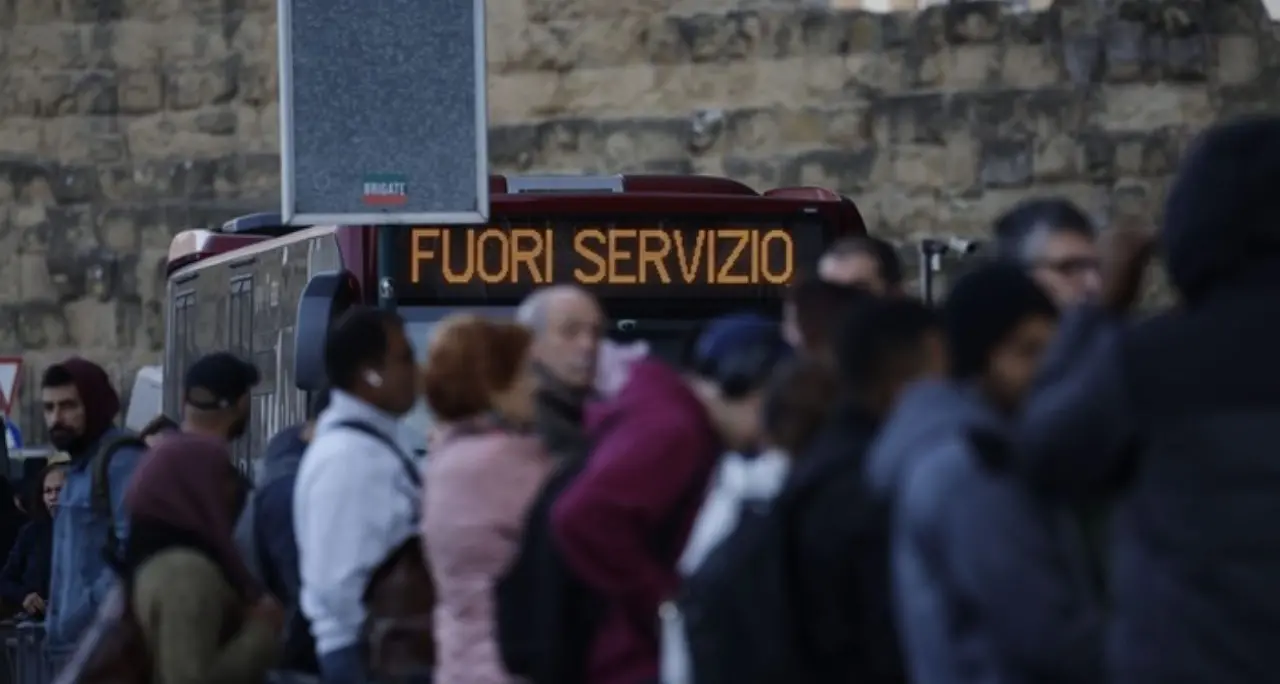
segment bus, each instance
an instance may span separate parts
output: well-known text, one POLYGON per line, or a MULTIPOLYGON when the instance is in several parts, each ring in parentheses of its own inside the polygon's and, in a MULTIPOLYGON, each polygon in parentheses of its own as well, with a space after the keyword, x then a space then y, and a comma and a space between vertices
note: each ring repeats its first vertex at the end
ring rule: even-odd
MULTIPOLYGON (((562 283, 578 284, 598 295, 609 317, 611 338, 647 340, 656 354, 671 357, 698 321, 726 312, 753 310, 779 315, 784 287, 813 265, 830 242, 842 236, 866 234, 864 223, 853 201, 825 189, 805 187, 757 191, 741 183, 716 176, 618 175, 612 176, 492 176, 490 181, 491 213, 489 224, 470 226, 284 226, 277 214, 255 214, 231 220, 218 229, 182 231, 172 239, 168 261, 166 336, 162 395, 167 415, 179 416, 182 370, 202 354, 227 349, 255 362, 263 376, 252 397, 253 417, 247 435, 236 444, 236 462, 244 471, 276 431, 303 418, 309 394, 325 386, 322 358, 323 339, 331 321, 351 305, 363 304, 394 308, 403 318, 420 356, 435 322, 458 310, 505 317, 536 287, 562 283)), ((429 416, 421 406, 406 418, 404 441, 417 452, 424 452, 429 416)))

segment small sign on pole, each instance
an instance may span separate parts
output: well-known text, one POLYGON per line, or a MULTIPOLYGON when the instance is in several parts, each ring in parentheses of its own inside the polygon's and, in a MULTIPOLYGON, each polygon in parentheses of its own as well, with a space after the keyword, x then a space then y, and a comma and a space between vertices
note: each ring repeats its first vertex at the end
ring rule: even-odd
POLYGON ((489 219, 484 0, 278 0, 282 220, 288 225, 481 224, 489 219))
POLYGON ((21 383, 21 378, 23 367, 23 357, 0 357, 0 412, 7 416, 17 404, 21 383))

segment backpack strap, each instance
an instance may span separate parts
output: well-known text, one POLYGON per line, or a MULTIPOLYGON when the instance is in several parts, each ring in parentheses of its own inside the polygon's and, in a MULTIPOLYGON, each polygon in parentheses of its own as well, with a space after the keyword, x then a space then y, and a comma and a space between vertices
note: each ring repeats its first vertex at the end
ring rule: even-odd
POLYGON ((131 435, 124 435, 108 442, 94 455, 89 464, 91 479, 91 507, 94 512, 108 518, 107 535, 107 549, 112 554, 118 553, 119 540, 115 528, 115 514, 111 499, 109 473, 110 463, 117 452, 125 448, 137 448, 143 451, 147 449, 146 443, 139 438, 131 435))
POLYGON ((401 463, 406 472, 417 488, 422 486, 422 479, 416 463, 404 452, 396 441, 367 422, 356 420, 344 420, 326 427, 348 429, 363 433, 377 440, 392 450, 401 463))

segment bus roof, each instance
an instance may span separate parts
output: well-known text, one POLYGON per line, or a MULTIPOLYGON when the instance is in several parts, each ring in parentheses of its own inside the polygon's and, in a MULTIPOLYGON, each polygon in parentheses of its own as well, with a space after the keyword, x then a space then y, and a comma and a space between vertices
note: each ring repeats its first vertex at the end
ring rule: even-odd
MULTIPOLYGON (((567 175, 512 176, 490 175, 491 212, 495 214, 523 213, 532 209, 548 212, 566 211, 625 212, 652 208, 655 199, 664 198, 664 204, 690 202, 677 210, 705 213, 740 211, 743 202, 760 202, 765 205, 801 203, 827 205, 843 205, 859 224, 861 220, 853 203, 830 189, 806 186, 771 189, 761 193, 743 183, 723 177, 692 175, 628 174, 591 176, 567 175)), ((269 250, 273 245, 262 244, 277 239, 289 242, 336 230, 335 226, 309 228, 284 225, 280 213, 258 213, 235 218, 214 229, 195 229, 180 232, 171 242, 167 269, 170 274, 187 265, 219 255, 257 245, 269 250)))

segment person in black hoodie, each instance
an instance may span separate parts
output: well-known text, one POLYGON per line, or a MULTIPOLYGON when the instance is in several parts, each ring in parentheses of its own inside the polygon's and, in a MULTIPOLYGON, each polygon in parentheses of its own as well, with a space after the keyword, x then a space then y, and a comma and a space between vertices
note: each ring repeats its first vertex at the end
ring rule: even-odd
POLYGON ((844 398, 792 468, 792 473, 779 498, 790 507, 796 602, 802 634, 797 636, 811 681, 895 684, 906 681, 893 623, 888 568, 888 509, 870 493, 863 476, 867 451, 905 384, 923 376, 941 375, 945 369, 945 352, 940 324, 934 312, 920 302, 908 298, 876 299, 855 307, 845 323, 836 352, 844 398))
POLYGON ((43 615, 49 594, 53 532, 52 520, 66 476, 66 465, 58 464, 45 467, 36 480, 41 484, 41 497, 29 506, 31 520, 21 529, 0 573, 0 596, 7 608, 35 617, 43 615))
POLYGON ((1280 174, 1280 117, 1238 120, 1209 129, 1190 147, 1170 188, 1157 241, 1181 306, 1138 321, 1125 320, 1136 302, 1153 245, 1143 226, 1117 226, 1103 256, 1103 301, 1068 314, 1019 424, 1017 453, 1027 482, 1047 493, 1079 502, 1119 491, 1113 520, 1109 586, 1114 610, 1108 636, 1108 680, 1114 684, 1193 682, 1233 684, 1274 682, 1280 669, 1280 525, 1280 473, 1276 460, 1275 429, 1280 420, 1280 200, 1274 181, 1280 174))

